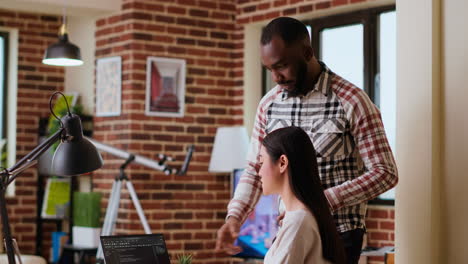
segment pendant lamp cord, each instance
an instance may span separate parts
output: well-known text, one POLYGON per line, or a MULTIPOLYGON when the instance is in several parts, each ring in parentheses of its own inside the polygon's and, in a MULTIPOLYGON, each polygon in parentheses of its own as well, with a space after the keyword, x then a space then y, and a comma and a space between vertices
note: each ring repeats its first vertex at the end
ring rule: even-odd
POLYGON ((60 122, 60 127, 63 128, 64 126, 63 122, 61 120, 53 111, 52 105, 52 101, 55 96, 55 95, 59 94, 63 96, 67 107, 68 115, 70 116, 72 115, 69 107, 67 98, 66 97, 63 93, 58 91, 58 92, 53 93, 51 97, 50 96, 49 105, 51 114, 60 122))
POLYGON ((66 5, 65 0, 61 1, 63 2, 62 13, 63 13, 62 22, 65 26, 67 22, 66 19, 66 5))

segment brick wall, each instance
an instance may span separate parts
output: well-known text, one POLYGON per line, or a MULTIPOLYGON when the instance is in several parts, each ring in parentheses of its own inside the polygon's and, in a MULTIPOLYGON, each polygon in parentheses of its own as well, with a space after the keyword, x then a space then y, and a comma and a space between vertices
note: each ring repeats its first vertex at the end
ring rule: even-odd
MULTIPOLYGON (((207 173, 215 133, 218 126, 242 125, 242 87, 234 84, 234 43, 235 1, 210 1, 180 0, 176 1, 124 1, 121 13, 96 21, 96 57, 122 56, 122 114, 117 117, 101 117, 95 119, 95 139, 157 160, 157 154, 162 153, 174 156, 179 162, 173 164, 179 167, 185 155, 185 149, 190 144, 195 144, 196 148, 187 176, 168 176, 160 172, 138 165, 131 165, 127 172, 133 183, 152 231, 164 234, 172 257, 183 252, 193 252, 198 263, 229 263, 229 259, 221 256, 217 257, 213 253, 216 231, 224 221, 226 204, 230 198, 228 175, 207 173), (146 60, 151 56, 185 59, 187 64, 186 76, 185 113, 183 118, 145 116, 146 72, 146 60)), ((143 233, 137 214, 125 190, 119 212, 117 233, 143 233)), ((123 161, 104 154, 107 165, 93 176, 94 190, 105 193, 104 208, 107 201, 113 178, 118 172, 117 168, 123 161)))
MULTIPOLYGON (((49 97, 54 91, 63 90, 64 78, 64 70, 60 67, 47 66, 41 63, 44 52, 48 45, 56 41, 60 22, 57 17, 48 15, 0 10, 0 26, 19 29, 18 86, 17 136, 17 160, 21 158, 34 148, 38 143, 38 134, 39 118, 49 116, 49 97)), ((7 199, 7 204, 13 235, 17 239, 22 253, 35 253, 36 218, 37 208, 36 203, 37 169, 28 169, 16 179, 16 196, 7 199)), ((45 225, 44 237, 50 237, 50 233, 53 229, 53 225, 45 225)), ((50 246, 50 241, 45 243, 44 248, 47 253, 50 246)))
MULTIPOLYGON (((369 205, 367 213, 366 223, 367 231, 368 231, 366 237, 368 246, 377 247, 390 246, 394 246, 395 236, 394 230, 395 226, 395 213, 394 206, 389 206, 369 205)), ((368 257, 368 264, 379 264, 384 262, 384 257, 368 257)))

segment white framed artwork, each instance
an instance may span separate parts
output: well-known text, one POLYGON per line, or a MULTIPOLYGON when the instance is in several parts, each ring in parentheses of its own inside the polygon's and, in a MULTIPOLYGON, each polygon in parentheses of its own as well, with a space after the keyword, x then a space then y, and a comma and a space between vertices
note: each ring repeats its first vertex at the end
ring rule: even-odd
POLYGON ((121 113, 121 57, 110 57, 106 58, 97 59, 96 72, 96 116, 119 116, 121 113))
POLYGON ((149 116, 174 117, 184 117, 185 97, 185 81, 186 61, 182 59, 177 59, 157 57, 147 57, 147 64, 146 87, 146 95, 145 114, 149 116))

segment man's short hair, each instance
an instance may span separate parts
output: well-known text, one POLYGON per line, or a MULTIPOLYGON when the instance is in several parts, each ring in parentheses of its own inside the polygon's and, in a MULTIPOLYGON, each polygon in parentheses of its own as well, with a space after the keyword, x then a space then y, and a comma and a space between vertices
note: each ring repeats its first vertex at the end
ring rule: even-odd
POLYGON ((261 37, 261 44, 264 45, 268 44, 274 36, 279 36, 284 41, 287 46, 306 40, 310 43, 310 39, 308 31, 306 26, 301 22, 293 18, 289 17, 280 17, 273 20, 263 29, 261 37))

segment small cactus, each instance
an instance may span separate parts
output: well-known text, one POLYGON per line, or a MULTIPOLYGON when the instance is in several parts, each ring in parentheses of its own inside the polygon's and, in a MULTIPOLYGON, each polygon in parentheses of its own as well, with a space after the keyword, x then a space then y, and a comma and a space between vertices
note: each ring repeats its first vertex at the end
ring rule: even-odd
POLYGON ((177 260, 178 260, 178 264, 190 264, 192 263, 192 259, 193 255, 191 254, 181 254, 183 255, 178 255, 177 260))

